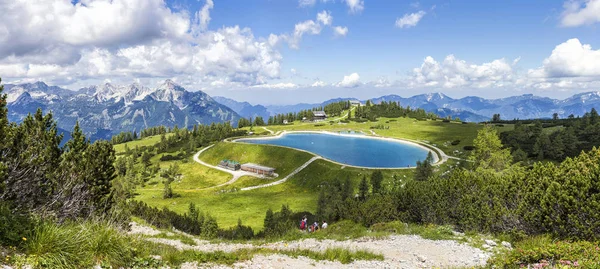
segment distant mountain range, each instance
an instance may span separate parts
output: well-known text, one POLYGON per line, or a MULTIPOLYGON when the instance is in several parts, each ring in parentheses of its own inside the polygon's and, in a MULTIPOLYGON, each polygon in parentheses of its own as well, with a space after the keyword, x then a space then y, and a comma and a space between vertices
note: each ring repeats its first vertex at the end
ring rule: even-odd
MULTIPOLYGON (((304 103, 292 105, 253 105, 223 97, 212 97, 201 91, 188 91, 169 79, 153 89, 136 83, 124 86, 119 86, 108 83, 84 88, 74 91, 54 86, 49 86, 42 82, 15 85, 9 84, 4 85, 9 111, 9 121, 20 122, 29 113, 34 113, 39 107, 45 112, 52 112, 62 133, 68 134, 78 120, 85 133, 93 139, 106 138, 123 131, 137 131, 149 127, 161 125, 172 127, 176 125, 183 128, 199 124, 230 121, 234 126, 240 117, 253 118, 259 116, 265 119, 272 115, 309 109, 340 101, 359 100, 355 98, 338 98, 319 103, 310 104, 304 103)), ((493 114, 499 113, 502 119, 513 119, 550 118, 556 112, 562 119, 571 114, 579 117, 593 108, 600 109, 600 91, 577 94, 563 100, 540 97, 529 94, 498 99, 488 99, 472 96, 456 99, 447 96, 441 93, 422 94, 406 98, 396 95, 388 95, 370 99, 375 103, 394 101, 412 108, 421 108, 444 117, 458 117, 462 120, 476 122, 489 120, 493 114)))
POLYGON ((136 83, 125 86, 118 86, 107 83, 101 85, 88 87, 73 91, 53 86, 49 86, 42 82, 14 85, 8 84, 4 85, 9 111, 9 120, 19 122, 29 113, 34 113, 39 107, 45 112, 52 112, 60 129, 70 131, 78 120, 84 132, 93 139, 108 138, 115 134, 124 131, 139 131, 144 128, 161 125, 170 126, 189 127, 195 124, 209 124, 213 122, 223 122, 230 121, 236 123, 240 116, 230 108, 217 102, 205 93, 201 91, 189 92, 169 79, 155 88, 146 87, 136 83))
MULTIPOLYGON (((489 120, 495 114, 499 113, 503 119, 520 119, 551 118, 555 112, 562 118, 572 114, 579 117, 593 108, 600 109, 600 91, 577 94, 563 100, 554 99, 527 94, 498 99, 488 99, 472 96, 456 99, 447 96, 442 93, 433 93, 417 95, 406 98, 396 95, 388 95, 370 99, 373 103, 388 102, 399 102, 403 107, 422 108, 429 112, 433 112, 443 117, 449 116, 453 118, 458 117, 462 120, 476 122, 489 120)), ((319 103, 309 104, 304 103, 292 105, 274 106, 265 106, 257 105, 253 107, 265 108, 270 115, 282 113, 295 112, 336 102, 350 100, 367 101, 354 98, 336 98, 319 103)), ((236 107, 238 102, 227 98, 227 106, 236 107)), ((250 117, 242 111, 233 109, 243 117, 250 117)))

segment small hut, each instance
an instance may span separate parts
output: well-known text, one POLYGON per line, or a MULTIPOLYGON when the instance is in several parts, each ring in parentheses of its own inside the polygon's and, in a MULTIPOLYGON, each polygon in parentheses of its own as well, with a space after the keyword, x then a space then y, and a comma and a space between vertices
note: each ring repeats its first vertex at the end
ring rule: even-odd
POLYGON ((222 168, 223 168, 234 171, 240 170, 241 166, 239 162, 232 160, 225 159, 221 161, 218 166, 222 168))
POLYGON ((273 176, 275 169, 275 168, 268 167, 252 163, 248 163, 241 165, 241 170, 254 173, 261 175, 273 176))

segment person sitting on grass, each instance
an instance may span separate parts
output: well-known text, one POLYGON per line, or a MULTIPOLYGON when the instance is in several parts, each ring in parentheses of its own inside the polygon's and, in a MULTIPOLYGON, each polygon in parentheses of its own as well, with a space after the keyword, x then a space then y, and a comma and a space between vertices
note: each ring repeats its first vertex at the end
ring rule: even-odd
POLYGON ((307 227, 307 220, 306 216, 304 216, 300 223, 300 229, 301 231, 305 231, 307 229, 306 225, 307 227))
POLYGON ((326 229, 328 225, 326 221, 323 220, 322 223, 321 227, 322 229, 326 229))

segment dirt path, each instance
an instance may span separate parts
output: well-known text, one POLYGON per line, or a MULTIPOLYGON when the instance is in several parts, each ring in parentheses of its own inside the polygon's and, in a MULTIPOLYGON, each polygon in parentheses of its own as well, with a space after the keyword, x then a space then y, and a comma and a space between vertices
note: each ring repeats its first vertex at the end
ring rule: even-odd
POLYGON ((262 127, 263 129, 267 131, 272 135, 276 134, 271 130, 265 127, 262 127))
POLYGON ((285 182, 291 177, 299 172, 305 168, 311 163, 315 161, 315 160, 322 159, 320 156, 315 156, 301 166, 285 177, 280 180, 266 184, 254 186, 249 187, 241 188, 242 191, 252 190, 255 189, 268 187, 280 184, 285 182))
MULTIPOLYGON (((338 262, 322 261, 315 261, 306 257, 293 258, 279 254, 255 256, 252 260, 237 263, 230 267, 221 265, 201 265, 202 268, 297 268, 307 267, 328 268, 438 268, 483 266, 490 257, 491 253, 465 244, 450 240, 428 240, 415 235, 392 235, 381 239, 364 238, 342 241, 307 239, 295 241, 270 243, 258 246, 244 243, 211 243, 207 241, 195 239, 196 246, 186 245, 177 240, 158 238, 149 238, 148 240, 159 243, 170 245, 182 250, 191 249, 207 252, 221 251, 232 252, 240 249, 255 248, 264 248, 280 250, 309 249, 315 251, 324 251, 330 248, 342 248, 352 250, 367 250, 384 256, 384 261, 356 261, 345 265, 338 262)), ((139 229, 132 230, 133 233, 147 233, 149 228, 139 229)), ((196 264, 190 263, 181 268, 197 268, 196 264)))
POLYGON ((203 152, 211 148, 214 145, 210 145, 210 146, 204 148, 198 152, 193 156, 194 161, 210 168, 216 169, 230 174, 233 176, 231 180, 222 184, 206 188, 205 189, 217 188, 220 187, 231 184, 237 181, 240 177, 245 176, 259 177, 258 176, 258 175, 244 171, 240 170, 234 171, 220 167, 211 165, 207 163, 206 163, 199 159, 199 155, 203 152))

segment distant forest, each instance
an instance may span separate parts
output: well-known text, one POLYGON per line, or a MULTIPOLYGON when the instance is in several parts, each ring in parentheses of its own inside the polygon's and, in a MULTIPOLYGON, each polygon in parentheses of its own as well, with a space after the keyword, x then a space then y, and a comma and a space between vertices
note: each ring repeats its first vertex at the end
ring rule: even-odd
POLYGON ((495 116, 496 123, 515 123, 514 130, 500 133, 501 140, 503 144, 511 149, 512 154, 516 161, 522 161, 528 158, 535 158, 539 160, 547 159, 550 160, 561 161, 568 157, 575 157, 582 151, 589 151, 595 146, 600 146, 600 118, 598 113, 593 107, 590 112, 585 113, 584 117, 578 117, 570 116, 565 119, 558 119, 556 114, 553 119, 541 120, 521 120, 503 121, 499 120, 499 115, 495 116), (543 131, 545 129, 554 131, 543 131))

